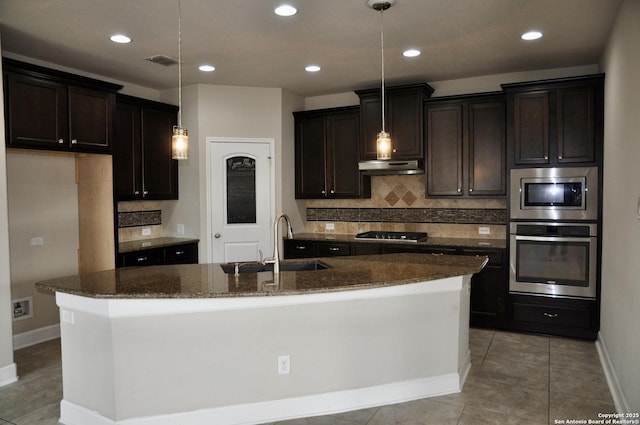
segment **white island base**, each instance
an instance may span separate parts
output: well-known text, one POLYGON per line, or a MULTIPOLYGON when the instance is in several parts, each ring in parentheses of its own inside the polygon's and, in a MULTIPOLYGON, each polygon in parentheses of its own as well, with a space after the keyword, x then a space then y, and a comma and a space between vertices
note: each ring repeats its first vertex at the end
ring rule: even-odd
POLYGON ((459 392, 470 368, 468 342, 470 275, 424 282, 367 289, 280 296, 217 298, 127 299, 97 299, 57 292, 56 297, 61 313, 63 392, 60 423, 67 425, 168 425, 253 424, 335 413, 459 392), (290 374, 279 374, 279 356, 290 356, 290 374))

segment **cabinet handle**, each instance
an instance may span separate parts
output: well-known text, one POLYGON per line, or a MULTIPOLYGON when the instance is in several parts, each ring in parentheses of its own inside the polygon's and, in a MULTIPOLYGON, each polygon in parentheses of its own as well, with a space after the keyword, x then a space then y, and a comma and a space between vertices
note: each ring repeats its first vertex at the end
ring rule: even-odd
POLYGON ((134 195, 139 195, 140 193, 140 191, 136 190, 135 192, 134 190, 134 195))
POLYGON ((442 256, 445 254, 443 253, 432 253, 432 255, 437 256, 442 256))
POLYGON ((556 313, 552 314, 550 313, 544 312, 543 315, 549 318, 557 318, 558 316, 558 314, 556 313))
POLYGON ((295 249, 300 250, 305 250, 308 248, 305 246, 295 246, 295 249))
POLYGON ((64 139, 60 138, 59 140, 58 138, 58 143, 61 144, 65 143, 64 142, 64 139))
POLYGON ((71 142, 73 144, 77 144, 77 142, 78 144, 77 139, 72 139, 71 142))
POLYGON ((143 190, 143 196, 146 196, 148 193, 149 192, 145 190, 144 192, 143 190))
POLYGON ((145 255, 145 257, 138 257, 137 260, 139 262, 146 261, 148 259, 145 255))
POLYGON ((329 247, 329 250, 332 251, 340 251, 340 248, 336 247, 329 247))
POLYGON ((184 251, 177 251, 176 250, 175 255, 183 255, 184 253, 184 251))
POLYGON ((561 156, 558 156, 558 159, 561 160, 563 159, 563 156, 559 155, 561 156))

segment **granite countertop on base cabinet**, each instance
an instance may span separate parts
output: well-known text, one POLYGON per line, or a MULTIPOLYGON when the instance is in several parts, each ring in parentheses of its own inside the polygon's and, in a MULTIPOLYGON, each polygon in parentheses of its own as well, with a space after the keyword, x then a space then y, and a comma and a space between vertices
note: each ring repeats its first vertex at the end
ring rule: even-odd
POLYGON ((118 253, 126 253, 166 247, 183 245, 185 244, 198 243, 200 239, 186 238, 164 237, 160 237, 158 238, 144 239, 118 243, 118 253))
MULTIPOLYGON (((153 298, 210 298, 255 297, 279 295, 298 295, 310 293, 322 293, 400 285, 441 279, 477 273, 482 270, 489 258, 483 256, 431 256, 408 253, 336 258, 321 258, 313 261, 322 261, 329 269, 310 271, 282 271, 274 281, 274 273, 270 271, 252 273, 226 274, 219 264, 190 264, 124 268, 49 280, 36 283, 38 289, 47 292, 60 292, 92 298, 130 299, 153 298)), ((302 260, 283 260, 281 264, 306 262, 302 260)))
POLYGON ((440 237, 429 237, 425 242, 400 242, 356 239, 354 234, 313 233, 294 234, 294 239, 300 240, 321 241, 355 242, 362 243, 382 243, 413 244, 425 246, 441 246, 467 248, 491 248, 506 249, 506 240, 502 239, 478 238, 462 238, 440 237))

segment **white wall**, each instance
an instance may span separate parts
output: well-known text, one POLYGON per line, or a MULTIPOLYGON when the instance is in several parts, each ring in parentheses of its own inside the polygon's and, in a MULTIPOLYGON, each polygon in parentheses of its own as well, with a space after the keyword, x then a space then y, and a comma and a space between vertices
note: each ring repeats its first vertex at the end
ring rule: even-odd
POLYGON ((605 86, 604 184, 602 298, 600 342, 606 349, 622 395, 617 407, 627 412, 640 412, 640 369, 637 362, 640 357, 640 268, 640 221, 638 217, 640 190, 640 176, 638 164, 640 157, 640 123, 638 109, 640 105, 640 55, 637 50, 640 43, 640 0, 625 0, 621 7, 602 62, 602 70, 606 73, 605 86))
MULTIPOLYGON (((5 131, 4 118, 4 102, 0 102, 0 386, 17 380, 16 369, 13 359, 13 348, 11 306, 10 265, 10 257, 8 223, 8 213, 6 167, 5 131)), ((3 94, 3 79, 0 79, 0 94, 3 94)), ((0 74, 2 70, 2 65, 0 61, 0 74)))

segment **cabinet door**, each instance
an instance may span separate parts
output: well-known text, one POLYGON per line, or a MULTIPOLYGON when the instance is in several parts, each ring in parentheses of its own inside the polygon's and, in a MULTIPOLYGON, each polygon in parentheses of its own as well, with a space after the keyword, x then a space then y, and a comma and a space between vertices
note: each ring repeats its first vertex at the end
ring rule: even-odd
POLYGON ((342 198, 356 198, 361 196, 362 180, 358 167, 359 116, 357 112, 351 113, 339 114, 327 118, 327 127, 328 155, 331 160, 326 162, 326 173, 330 177, 328 183, 329 197, 342 198))
POLYGON ((491 103, 470 103, 468 111, 469 123, 468 132, 469 157, 468 172, 468 196, 500 196, 506 194, 506 152, 505 117, 505 107, 504 102, 493 102, 491 103))
POLYGON ((142 107, 141 112, 143 163, 143 199, 178 199, 178 186, 177 161, 171 158, 171 146, 172 128, 176 121, 176 116, 174 112, 142 107))
POLYGON ((517 93, 513 95, 513 103, 514 147, 515 157, 514 161, 516 165, 537 164, 549 164, 549 95, 548 91, 535 91, 537 92, 517 93))
POLYGON ((69 143, 68 136, 67 107, 67 89, 66 85, 46 80, 12 73, 8 73, 6 81, 6 110, 8 129, 7 146, 55 150, 67 147, 69 143))
POLYGON ((114 181, 116 198, 120 201, 137 199, 141 198, 142 186, 142 153, 140 119, 140 111, 139 107, 125 103, 118 103, 116 108, 115 117, 113 148, 113 167, 114 181))
POLYGON ((423 159, 423 94, 415 89, 402 89, 397 91, 389 90, 387 103, 388 109, 389 123, 388 130, 391 134, 392 144, 392 158, 411 159, 423 159))
MULTIPOLYGON (((360 160, 373 160, 377 159, 377 153, 376 142, 377 134, 382 130, 382 123, 381 119, 382 109, 380 95, 378 94, 374 96, 361 97, 360 104, 360 147, 359 156, 360 160)), ((389 121, 387 116, 387 121, 386 126, 389 121)))
POLYGON ((458 196, 462 196, 463 128, 463 105, 446 105, 448 106, 428 107, 426 111, 427 131, 427 194, 434 196, 458 196))
POLYGON ((557 91, 557 142, 558 146, 557 163, 595 162, 594 101, 594 89, 589 87, 578 87, 576 88, 561 89, 557 91))
POLYGON ((114 94, 85 88, 70 86, 68 91, 69 135, 72 148, 86 151, 109 152, 111 147, 111 141, 113 129, 112 112, 114 101, 114 94))
POLYGON ((326 177, 325 173, 326 167, 326 154, 325 150, 327 134, 326 133, 325 116, 316 116, 312 117, 296 118, 296 133, 295 137, 296 161, 295 165, 296 169, 296 198, 300 199, 309 198, 323 198, 327 196, 326 177))

